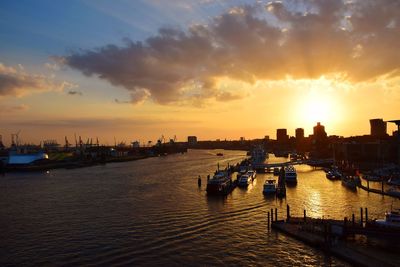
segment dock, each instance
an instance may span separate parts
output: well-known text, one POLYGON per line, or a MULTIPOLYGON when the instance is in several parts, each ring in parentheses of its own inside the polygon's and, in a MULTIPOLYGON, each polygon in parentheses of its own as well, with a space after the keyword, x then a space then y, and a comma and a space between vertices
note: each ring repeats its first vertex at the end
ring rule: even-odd
POLYGON ((286 220, 282 219, 278 220, 278 212, 275 208, 275 215, 272 209, 268 214, 268 229, 271 228, 311 246, 322 250, 326 253, 330 254, 356 266, 400 266, 400 256, 396 253, 374 247, 361 246, 353 240, 355 235, 371 236, 378 238, 396 239, 400 238, 400 231, 396 231, 374 227, 372 221, 368 221, 368 211, 367 207, 363 213, 364 209, 360 208, 360 221, 355 221, 355 217, 353 213, 351 221, 346 218, 342 220, 322 219, 307 217, 304 209, 304 217, 291 217, 289 204, 286 213, 286 220))

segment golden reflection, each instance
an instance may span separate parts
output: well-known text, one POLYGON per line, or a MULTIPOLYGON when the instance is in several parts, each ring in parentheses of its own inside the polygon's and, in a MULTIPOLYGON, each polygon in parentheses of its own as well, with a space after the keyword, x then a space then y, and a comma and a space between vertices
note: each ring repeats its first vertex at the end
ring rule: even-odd
MULTIPOLYGON (((310 207, 308 209, 310 212, 309 216, 316 217, 322 217, 323 215, 323 213, 321 207, 321 199, 320 192, 316 191, 311 191, 308 197, 308 201, 305 203, 309 203, 310 207)), ((307 208, 306 209, 307 211, 307 208)))

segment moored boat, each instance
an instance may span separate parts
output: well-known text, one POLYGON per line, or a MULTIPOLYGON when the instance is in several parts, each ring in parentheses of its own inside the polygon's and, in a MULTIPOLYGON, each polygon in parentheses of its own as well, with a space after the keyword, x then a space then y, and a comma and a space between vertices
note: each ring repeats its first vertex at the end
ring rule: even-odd
POLYGON ((343 185, 350 189, 355 190, 356 190, 357 186, 360 182, 360 180, 359 176, 343 175, 341 179, 343 185))
POLYGON ((297 174, 296 170, 293 165, 289 165, 284 168, 284 177, 286 182, 289 183, 297 183, 297 174))
POLYGON ((207 194, 224 195, 228 194, 234 187, 235 186, 231 178, 231 174, 227 171, 225 170, 223 171, 216 171, 216 172, 212 178, 207 182, 207 189, 206 187, 207 194))
POLYGON ((393 211, 389 212, 386 212, 385 214, 385 218, 383 219, 378 219, 374 222, 376 226, 392 228, 400 229, 400 213, 397 211, 393 211))
POLYGON ((249 170, 247 173, 247 175, 251 177, 252 181, 256 178, 256 171, 254 170, 249 170))
POLYGON ((273 179, 267 179, 264 184, 263 189, 263 194, 267 195, 271 194, 275 194, 277 189, 276 181, 273 179))
POLYGON ((243 174, 245 175, 242 175, 238 181, 238 186, 241 187, 247 187, 251 184, 252 180, 252 178, 247 174, 243 174))

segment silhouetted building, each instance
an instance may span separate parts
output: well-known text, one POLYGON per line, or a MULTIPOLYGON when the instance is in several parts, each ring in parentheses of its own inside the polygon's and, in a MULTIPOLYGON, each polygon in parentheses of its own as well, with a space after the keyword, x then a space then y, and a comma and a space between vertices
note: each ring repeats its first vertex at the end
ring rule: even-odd
POLYGON ((371 136, 378 137, 385 137, 387 134, 387 123, 381 119, 370 119, 371 132, 371 136))
POLYGON ((277 129, 277 141, 280 142, 287 142, 289 138, 287 134, 287 129, 277 129))
POLYGON ((297 128, 295 131, 295 136, 297 141, 304 139, 304 129, 302 128, 297 128))
POLYGON ((188 144, 191 145, 196 145, 197 143, 197 137, 195 136, 188 136, 188 144))
POLYGON ((326 138, 327 137, 327 133, 325 131, 325 127, 318 122, 316 126, 313 127, 313 135, 316 141, 317 140, 322 140, 326 138))

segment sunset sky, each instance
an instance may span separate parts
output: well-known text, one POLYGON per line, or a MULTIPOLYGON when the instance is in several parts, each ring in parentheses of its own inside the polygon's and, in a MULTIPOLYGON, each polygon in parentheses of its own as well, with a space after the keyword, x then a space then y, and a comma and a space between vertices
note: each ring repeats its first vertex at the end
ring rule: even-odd
MULTIPOLYGON (((188 135, 196 135, 200 140, 217 139, 261 138, 266 135, 275 138, 276 128, 287 128, 290 135, 294 135, 294 128, 303 127, 307 136, 318 120, 324 124, 328 133, 346 136, 368 134, 370 118, 400 119, 400 0, 348 1, 329 0, 299 1, 179 0, 173 1, 155 0, 117 1, 89 0, 75 1, 43 0, 31 1, 1 0, 0 5, 0 132, 6 144, 10 144, 10 134, 20 131, 21 141, 37 143, 46 139, 56 139, 61 143, 66 135, 71 142, 75 133, 85 138, 98 137, 102 143, 114 143, 114 137, 119 141, 154 141, 162 135, 184 141, 188 135)), ((387 132, 391 134, 395 127, 389 123, 387 132)))

